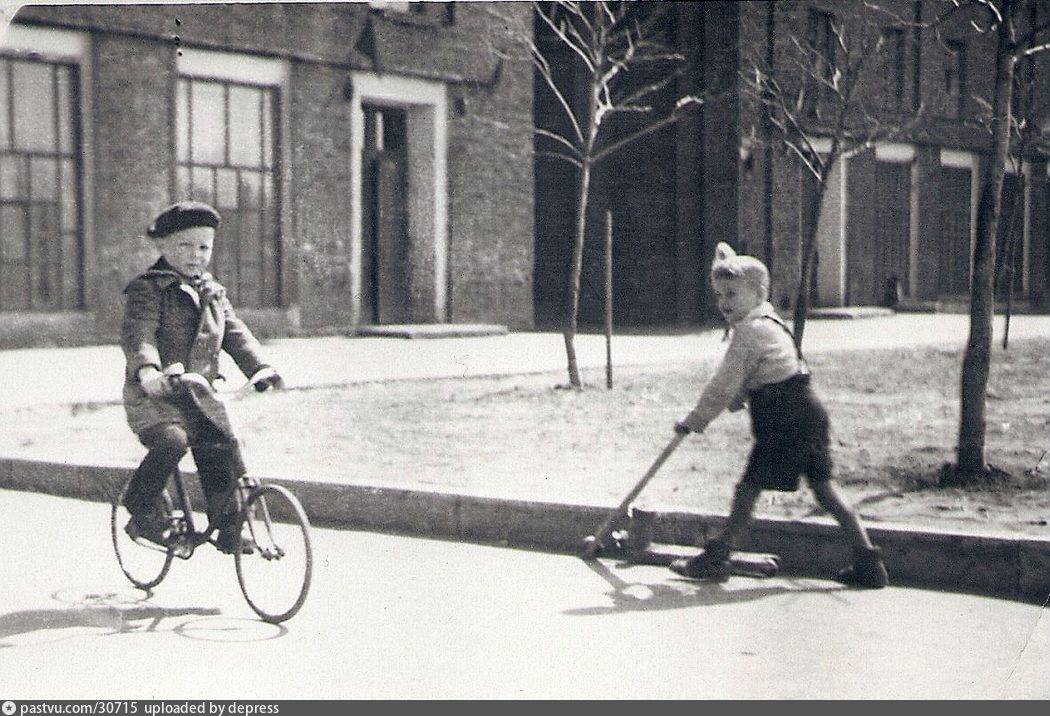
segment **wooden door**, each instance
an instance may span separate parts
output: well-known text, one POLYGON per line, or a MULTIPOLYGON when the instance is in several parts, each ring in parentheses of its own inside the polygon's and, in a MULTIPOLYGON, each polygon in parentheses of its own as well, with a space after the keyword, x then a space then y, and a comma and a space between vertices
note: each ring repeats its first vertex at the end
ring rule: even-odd
POLYGON ((876 215, 873 258, 873 280, 877 302, 886 302, 887 292, 893 285, 898 285, 905 296, 912 294, 909 282, 910 257, 909 253, 911 230, 911 165, 907 163, 896 163, 877 161, 875 170, 876 186, 876 215))
POLYGON ((970 287, 971 217, 971 170, 967 168, 942 167, 940 193, 940 269, 938 283, 938 293, 947 296, 968 294, 970 287))
POLYGON ((405 125, 406 113, 402 109, 368 105, 363 107, 365 131, 362 176, 362 217, 363 223, 361 316, 363 321, 382 324, 404 323, 410 320, 410 300, 406 196, 407 192, 406 173, 407 162, 405 125))

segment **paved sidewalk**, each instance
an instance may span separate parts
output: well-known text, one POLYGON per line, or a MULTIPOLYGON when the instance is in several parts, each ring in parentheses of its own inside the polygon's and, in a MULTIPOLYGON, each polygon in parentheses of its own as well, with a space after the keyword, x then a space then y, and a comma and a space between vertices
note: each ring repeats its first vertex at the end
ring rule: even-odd
MULTIPOLYGON (((565 350, 561 333, 525 332, 494 336, 414 339, 363 337, 333 337, 278 339, 266 342, 265 353, 286 379, 289 388, 389 380, 504 375, 561 371, 567 382, 565 350)), ((107 346, 9 350, 0 352, 0 375, 8 376, 1 398, 5 406, 120 401, 124 359, 118 346, 107 346)), ((889 316, 857 319, 810 319, 806 325, 804 348, 807 353, 840 350, 863 350, 937 344, 964 347, 968 336, 968 317, 956 314, 898 314, 889 316)), ((676 335, 614 335, 612 341, 613 367, 683 363, 718 354, 723 348, 721 331, 711 329, 676 335)), ((574 341, 581 369, 605 367, 605 340, 603 335, 582 334, 574 341)), ((1009 332, 1012 339, 1050 336, 1050 317, 1043 315, 1013 316, 1009 332)), ((242 376, 227 360, 225 372, 235 386, 242 376)), ((996 345, 1001 339, 1003 318, 995 318, 996 345)))
MULTIPOLYGON (((204 547, 188 561, 176 560, 166 579, 149 594, 133 588, 120 571, 108 538, 109 510, 102 504, 0 489, 0 522, 19 527, 0 534, 5 556, 0 591, 0 700, 9 699, 163 699, 167 701, 303 699, 935 699, 1046 700, 1050 695, 1047 671, 1050 611, 1035 604, 896 586, 880 591, 848 590, 829 579, 736 577, 721 585, 682 580, 661 567, 624 565, 608 560, 586 562, 569 556, 352 530, 312 529, 315 574, 302 612, 277 627, 257 620, 239 591, 232 558, 204 547), (55 525, 78 525, 76 545, 55 536, 55 525)), ((298 709, 281 707, 281 714, 334 713, 346 707, 298 709)))
MULTIPOLYGON (((292 475, 260 476, 293 486, 311 517, 321 523, 559 551, 573 551, 613 505, 586 505, 558 502, 557 494, 543 502, 464 494, 438 488, 403 489, 389 486, 306 481, 292 475)), ((565 376, 564 345, 560 334, 536 332, 477 337, 411 339, 364 337, 280 339, 266 343, 266 352, 292 388, 375 381, 552 372, 565 376)), ((880 524, 870 532, 885 549, 894 582, 1040 601, 1050 594, 1050 537, 1033 539, 1010 536, 943 533, 880 524)), ((1 399, 8 410, 35 404, 119 403, 124 358, 117 346, 88 347, 0 351, 0 371, 6 378, 1 399)), ((968 336, 968 316, 952 314, 901 314, 850 320, 808 320, 804 347, 807 353, 929 345, 963 348, 968 336)), ((831 573, 848 558, 831 525, 819 521, 756 520, 749 548, 782 553, 786 572, 816 575, 831 573)), ((0 456, 0 488, 27 490, 104 501, 130 471, 124 467, 33 462, 0 456)), ((612 341, 613 364, 620 367, 686 363, 716 356, 723 348, 720 330, 708 330, 676 335, 616 335, 612 341)), ((722 515, 655 514, 656 537, 697 534, 716 529, 722 515)), ((591 334, 577 337, 576 346, 581 370, 604 367, 605 337, 591 334)), ((1050 338, 1050 316, 1013 316, 1010 338, 1050 338)), ((995 346, 1001 342, 1002 317, 995 318, 995 346)), ((231 365, 227 372, 234 387, 243 379, 231 365)))

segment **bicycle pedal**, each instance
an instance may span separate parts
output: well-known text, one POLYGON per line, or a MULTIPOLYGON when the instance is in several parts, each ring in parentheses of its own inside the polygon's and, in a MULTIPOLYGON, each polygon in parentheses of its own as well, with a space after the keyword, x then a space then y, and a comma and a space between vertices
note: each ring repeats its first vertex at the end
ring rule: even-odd
POLYGON ((266 561, 273 561, 282 559, 285 555, 285 551, 277 546, 273 547, 259 547, 259 553, 266 561))

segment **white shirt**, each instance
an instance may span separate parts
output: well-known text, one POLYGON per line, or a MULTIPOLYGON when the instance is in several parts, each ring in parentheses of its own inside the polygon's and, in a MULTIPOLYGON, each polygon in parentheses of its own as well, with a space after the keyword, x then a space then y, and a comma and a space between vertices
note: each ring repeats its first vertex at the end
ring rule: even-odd
POLYGON ((800 373, 808 372, 796 349, 791 335, 777 315, 772 305, 767 301, 754 308, 732 327, 732 338, 720 364, 703 390, 698 403, 682 422, 695 432, 700 432, 725 409, 735 410, 743 407, 747 394, 766 385, 780 382, 800 373))

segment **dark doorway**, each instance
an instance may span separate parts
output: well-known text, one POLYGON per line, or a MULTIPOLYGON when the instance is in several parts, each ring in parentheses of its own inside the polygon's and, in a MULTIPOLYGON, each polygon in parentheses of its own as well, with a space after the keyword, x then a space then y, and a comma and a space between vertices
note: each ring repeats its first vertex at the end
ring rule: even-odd
MULTIPOLYGON (((875 288, 885 293, 890 286, 899 288, 905 296, 912 294, 909 282, 910 259, 909 254, 911 227, 911 164, 877 161, 875 174, 877 193, 876 201, 877 213, 874 258, 875 288)), ((875 296, 881 301, 884 296, 875 296)))
POLYGON ((406 196, 407 192, 407 157, 406 110, 376 105, 364 105, 364 134, 362 178, 362 321, 382 324, 403 323, 410 321, 410 302, 406 196))
POLYGON ((1023 177, 1017 174, 1008 174, 1004 176, 1001 198, 1001 214, 997 238, 996 281, 996 296, 1004 299, 1012 286, 1013 297, 1017 298, 1023 296, 1024 275, 1024 188, 1023 177))
POLYGON ((970 285, 971 215, 971 170, 967 168, 942 167, 940 194, 940 273, 938 283, 938 293, 945 296, 969 294, 970 285))

